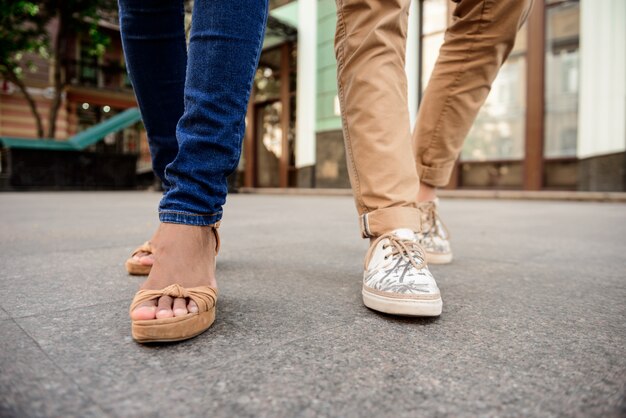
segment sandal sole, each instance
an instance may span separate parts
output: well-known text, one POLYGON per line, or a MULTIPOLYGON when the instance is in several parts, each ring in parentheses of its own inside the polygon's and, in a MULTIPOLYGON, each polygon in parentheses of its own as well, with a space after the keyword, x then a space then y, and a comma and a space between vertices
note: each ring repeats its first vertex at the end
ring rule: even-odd
POLYGON ((129 260, 125 261, 125 265, 127 272, 131 275, 149 275, 152 266, 138 264, 129 260))
POLYGON ((196 337, 206 331, 215 322, 216 311, 215 307, 207 311, 195 314, 190 314, 180 317, 175 317, 162 319, 144 320, 140 320, 132 321, 131 329, 131 333, 134 340, 139 343, 160 343, 181 341, 196 337))

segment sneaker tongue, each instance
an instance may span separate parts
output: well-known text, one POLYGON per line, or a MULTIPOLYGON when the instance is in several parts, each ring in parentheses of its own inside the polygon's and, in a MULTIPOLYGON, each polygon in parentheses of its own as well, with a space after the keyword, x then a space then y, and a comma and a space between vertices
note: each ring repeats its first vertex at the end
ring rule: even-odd
POLYGON ((414 240, 415 238, 414 232, 412 230, 404 228, 400 228, 402 229, 397 229, 392 231, 392 234, 403 240, 414 240))

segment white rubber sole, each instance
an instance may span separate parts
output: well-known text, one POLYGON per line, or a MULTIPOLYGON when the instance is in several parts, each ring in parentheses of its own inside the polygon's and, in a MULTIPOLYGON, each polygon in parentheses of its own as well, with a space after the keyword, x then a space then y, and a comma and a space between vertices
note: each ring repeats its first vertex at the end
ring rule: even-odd
POLYGON ((432 253, 426 252, 426 260, 428 264, 447 264, 451 262, 453 258, 452 253, 432 253))
POLYGON ((369 308, 383 313, 406 316, 421 316, 430 317, 442 315, 442 301, 441 297, 434 299, 420 299, 398 298, 387 297, 369 292, 365 289, 362 289, 363 303, 369 308))

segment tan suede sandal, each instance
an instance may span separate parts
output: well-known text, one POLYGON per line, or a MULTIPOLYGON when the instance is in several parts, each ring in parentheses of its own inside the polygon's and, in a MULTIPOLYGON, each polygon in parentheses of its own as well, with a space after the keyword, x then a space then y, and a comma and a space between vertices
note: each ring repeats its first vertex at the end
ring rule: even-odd
POLYGON ((217 289, 207 286, 203 286, 186 289, 176 283, 159 290, 140 290, 135 296, 130 308, 130 313, 144 302, 157 299, 163 296, 169 296, 173 298, 188 298, 194 301, 198 307, 198 312, 176 317, 145 320, 132 320, 131 330, 133 339, 140 343, 163 342, 174 342, 192 338, 206 331, 214 323, 216 311, 217 289))
MULTIPOLYGON (((204 286, 185 288, 177 284, 172 284, 160 290, 141 290, 137 292, 131 304, 129 312, 131 313, 143 303, 160 298, 162 296, 169 296, 173 298, 187 298, 193 300, 198 307, 198 312, 170 318, 143 320, 131 320, 131 332, 133 339, 140 343, 174 342, 192 338, 206 331, 214 323, 216 312, 216 306, 218 290, 212 287, 204 286)), ((218 229, 220 222, 211 227, 215 240, 215 261, 221 245, 218 229)))
POLYGON ((147 265, 141 264, 138 260, 134 259, 134 256, 140 253, 152 254, 152 248, 149 241, 146 241, 145 243, 135 249, 129 258, 126 260, 125 265, 128 273, 132 275, 149 275, 152 265, 147 265))

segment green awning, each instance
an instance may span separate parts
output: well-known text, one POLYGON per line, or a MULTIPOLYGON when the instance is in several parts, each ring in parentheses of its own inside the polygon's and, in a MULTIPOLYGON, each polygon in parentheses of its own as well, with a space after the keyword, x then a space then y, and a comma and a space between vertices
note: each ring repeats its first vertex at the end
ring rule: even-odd
POLYGON ((66 141, 61 141, 48 138, 40 139, 34 139, 7 137, 0 137, 0 145, 6 148, 41 149, 50 150, 73 151, 78 151, 83 150, 101 140, 106 136, 121 130, 136 123, 142 119, 138 108, 130 108, 71 137, 66 141))

